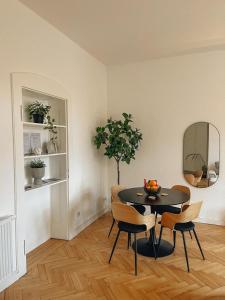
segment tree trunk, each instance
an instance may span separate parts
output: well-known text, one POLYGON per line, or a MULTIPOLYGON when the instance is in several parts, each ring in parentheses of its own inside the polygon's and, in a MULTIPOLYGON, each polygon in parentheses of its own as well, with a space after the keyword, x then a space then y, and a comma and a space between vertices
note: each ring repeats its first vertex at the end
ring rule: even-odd
POLYGON ((119 186, 120 184, 120 164, 119 166, 120 161, 118 160, 116 160, 117 166, 117 182, 119 186))

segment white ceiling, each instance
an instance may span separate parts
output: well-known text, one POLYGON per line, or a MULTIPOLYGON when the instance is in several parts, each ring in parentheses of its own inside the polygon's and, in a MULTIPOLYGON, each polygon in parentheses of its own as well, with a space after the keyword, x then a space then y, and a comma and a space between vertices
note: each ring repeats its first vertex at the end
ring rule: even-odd
POLYGON ((153 58, 168 56, 221 47, 225 46, 225 0, 19 0, 62 32, 79 45, 105 64, 121 64, 130 62, 141 61, 153 58))

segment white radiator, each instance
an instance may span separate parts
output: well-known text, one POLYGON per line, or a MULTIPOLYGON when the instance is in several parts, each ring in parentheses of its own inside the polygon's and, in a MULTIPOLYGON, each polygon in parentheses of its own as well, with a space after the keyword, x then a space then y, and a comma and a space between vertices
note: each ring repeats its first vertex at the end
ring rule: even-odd
POLYGON ((12 273, 16 271, 16 243, 15 239, 16 233, 15 220, 15 216, 7 216, 5 217, 0 217, 0 282, 8 277, 13 274, 12 273))

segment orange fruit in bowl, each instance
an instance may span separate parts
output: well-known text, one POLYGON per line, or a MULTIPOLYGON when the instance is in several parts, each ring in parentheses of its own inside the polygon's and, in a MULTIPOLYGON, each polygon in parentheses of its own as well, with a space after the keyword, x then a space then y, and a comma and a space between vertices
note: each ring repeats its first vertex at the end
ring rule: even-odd
POLYGON ((150 185, 153 186, 157 185, 157 181, 155 180, 150 180, 150 185))

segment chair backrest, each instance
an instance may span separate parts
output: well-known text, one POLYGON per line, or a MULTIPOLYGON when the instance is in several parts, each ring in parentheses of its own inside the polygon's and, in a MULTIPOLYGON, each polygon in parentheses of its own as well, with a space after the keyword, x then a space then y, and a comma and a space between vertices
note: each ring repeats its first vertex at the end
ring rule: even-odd
POLYGON ((130 206, 126 204, 117 202, 113 202, 112 205, 112 210, 113 218, 118 221, 121 221, 126 222, 131 224, 140 225, 144 224, 143 221, 143 216, 132 206, 130 206))
POLYGON ((193 174, 184 174, 185 179, 189 182, 188 183, 192 185, 192 186, 196 186, 196 182, 195 177, 193 174))
POLYGON ((195 220, 199 215, 201 209, 202 203, 202 201, 198 201, 200 202, 196 202, 189 204, 191 205, 185 206, 184 210, 180 213, 180 220, 179 222, 183 223, 195 220))
POLYGON ((198 170, 194 172, 193 171, 193 175, 197 178, 201 178, 203 174, 203 171, 202 170, 198 170))
POLYGON ((192 221, 198 217, 199 215, 202 204, 202 201, 198 201, 200 202, 196 202, 189 205, 184 206, 184 210, 181 213, 177 214, 167 213, 169 212, 163 213, 161 222, 162 226, 169 227, 167 228, 173 229, 174 225, 177 223, 184 223, 192 221))
POLYGON ((118 195, 119 192, 125 189, 125 187, 121 185, 113 185, 111 188, 111 202, 120 202, 120 199, 118 195))
POLYGON ((176 190, 186 193, 189 197, 190 195, 190 188, 186 186, 180 185, 175 185, 170 189, 175 190, 176 190))
MULTIPOLYGON (((171 189, 173 190, 177 190, 185 193, 190 197, 191 191, 190 193, 190 188, 186 186, 180 185, 174 185, 171 189)), ((190 198, 188 201, 181 205, 182 210, 183 210, 183 206, 189 204, 190 202, 190 198)))

